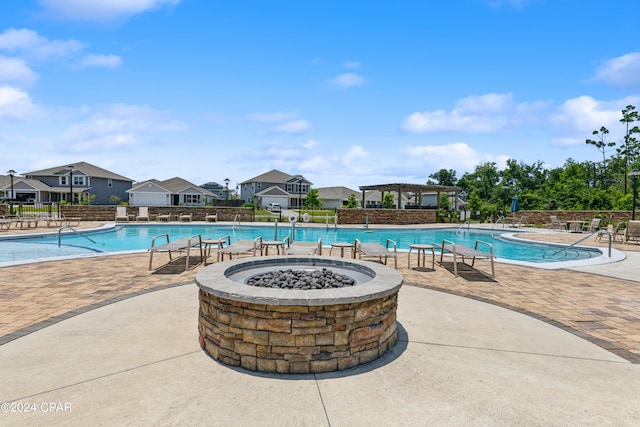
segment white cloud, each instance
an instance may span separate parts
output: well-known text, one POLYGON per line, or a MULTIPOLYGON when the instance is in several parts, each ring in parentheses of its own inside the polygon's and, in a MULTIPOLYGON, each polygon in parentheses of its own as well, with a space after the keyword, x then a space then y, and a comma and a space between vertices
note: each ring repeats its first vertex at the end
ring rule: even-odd
POLYGON ((630 97, 618 100, 605 102, 597 100, 588 96, 582 96, 575 98, 569 99, 559 106, 554 114, 550 118, 552 123, 557 126, 565 132, 576 132, 584 134, 586 138, 594 130, 604 126, 612 130, 619 124, 619 121, 622 116, 621 111, 627 105, 637 103, 640 99, 637 97, 630 97))
POLYGON ((8 86, 0 86, 0 118, 23 119, 35 110, 35 107, 27 93, 18 89, 8 86))
POLYGON ((337 76, 329 82, 331 86, 343 88, 355 87, 364 85, 365 79, 356 73, 344 73, 337 76))
POLYGON ((442 169, 452 169, 459 172, 458 176, 465 172, 472 172, 478 164, 485 162, 495 162, 499 168, 503 168, 510 157, 505 155, 492 155, 479 153, 467 144, 462 142, 452 143, 453 144, 437 145, 410 146, 405 149, 406 154, 414 161, 419 162, 421 167, 423 167, 430 171, 436 171, 442 169))
POLYGON ((115 55, 109 55, 87 54, 80 60, 79 65, 83 67, 101 67, 114 68, 119 66, 122 64, 122 60, 119 56, 115 55))
POLYGON ((595 81, 599 81, 617 88, 626 89, 636 89, 640 88, 640 52, 632 52, 609 60, 600 66, 596 74, 591 80, 595 81))
POLYGON ((4 50, 30 59, 41 60, 47 60, 55 58, 61 58, 73 55, 84 49, 85 45, 82 43, 73 39, 64 41, 56 40, 50 40, 41 36, 35 31, 27 29, 9 29, 0 35, 0 50, 4 50))
POLYGON ((178 131, 186 128, 185 124, 170 117, 169 113, 155 110, 146 106, 117 104, 95 113, 85 121, 70 126, 64 135, 64 139, 73 151, 108 151, 118 147, 137 145, 145 142, 154 132, 178 131))
POLYGON ((347 61, 343 63, 343 67, 348 68, 360 68, 361 66, 362 65, 358 62, 354 61, 347 61))
POLYGON ((294 119, 294 118, 298 117, 298 112, 294 111, 290 112, 285 112, 280 111, 272 113, 255 113, 248 116, 248 119, 252 121, 266 123, 278 123, 294 119))
POLYGON ((311 139, 304 143, 303 142, 303 146, 308 149, 311 149, 316 147, 319 146, 319 142, 314 140, 311 140, 311 139))
POLYGON ((401 125, 402 130, 413 133, 444 132, 486 133, 498 131, 527 121, 535 121, 536 113, 547 107, 548 103, 541 101, 537 101, 530 103, 514 103, 512 94, 489 93, 481 96, 472 96, 461 99, 457 102, 454 109, 448 112, 441 109, 433 111, 415 112, 405 118, 401 125))
POLYGON ((40 2, 46 10, 48 15, 52 15, 57 18, 70 20, 87 21, 111 21, 121 19, 126 19, 138 14, 167 7, 172 8, 179 4, 180 0, 93 0, 89 1, 85 0, 40 0, 40 2))
POLYGON ((276 132, 291 134, 300 133, 307 131, 310 127, 310 123, 305 120, 298 120, 286 122, 274 127, 272 130, 276 132))
POLYGON ((0 84, 7 84, 24 88, 29 88, 38 80, 39 76, 20 58, 10 58, 0 55, 0 84))

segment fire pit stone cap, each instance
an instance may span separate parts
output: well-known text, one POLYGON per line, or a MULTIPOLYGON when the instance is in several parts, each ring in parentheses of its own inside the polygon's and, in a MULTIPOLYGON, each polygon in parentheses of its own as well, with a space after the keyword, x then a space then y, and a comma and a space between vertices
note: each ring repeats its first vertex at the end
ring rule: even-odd
POLYGON ((331 257, 290 257, 276 256, 249 258, 244 258, 213 264, 199 271, 195 278, 197 286, 204 291, 218 297, 256 304, 277 305, 295 305, 314 306, 355 303, 390 295, 398 291, 403 282, 403 276, 395 270, 384 265, 369 261, 331 257), (263 288, 251 286, 231 280, 227 277, 230 272, 262 266, 269 265, 274 269, 287 268, 295 269, 296 264, 307 265, 311 262, 315 263, 318 267, 335 268, 350 268, 355 271, 363 272, 367 271, 372 276, 371 280, 352 286, 341 288, 306 290, 263 288))

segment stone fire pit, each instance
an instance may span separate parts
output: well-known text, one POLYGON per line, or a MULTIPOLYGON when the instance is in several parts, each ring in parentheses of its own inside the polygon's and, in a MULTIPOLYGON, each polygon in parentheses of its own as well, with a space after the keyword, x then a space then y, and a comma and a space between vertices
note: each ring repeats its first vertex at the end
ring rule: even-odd
POLYGON ((200 290, 199 326, 200 346, 213 358, 223 363, 255 371, 285 373, 313 373, 343 370, 375 360, 395 344, 397 337, 396 321, 397 295, 403 281, 401 273, 384 265, 360 260, 326 257, 267 256, 241 259, 213 264, 197 273, 196 282, 200 290), (355 285, 325 289, 287 289, 251 286, 246 283, 254 277, 282 270, 311 272, 324 269, 349 277, 355 285))

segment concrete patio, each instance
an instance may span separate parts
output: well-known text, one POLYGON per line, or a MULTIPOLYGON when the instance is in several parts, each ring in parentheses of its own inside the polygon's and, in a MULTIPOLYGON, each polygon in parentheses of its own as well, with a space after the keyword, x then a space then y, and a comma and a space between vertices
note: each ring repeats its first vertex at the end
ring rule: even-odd
POLYGON ((209 358, 198 346, 197 325, 198 299, 192 271, 175 274, 154 274, 146 271, 147 254, 119 255, 2 268, 0 331, 0 402, 4 402, 0 425, 173 425, 177 424, 334 426, 415 425, 636 425, 640 424, 640 298, 636 272, 640 254, 636 245, 617 245, 630 256, 623 262, 574 270, 545 270, 499 264, 495 282, 471 271, 455 279, 447 268, 408 269, 404 253, 398 261, 406 282, 400 292, 398 314, 400 334, 396 346, 377 361, 355 369, 328 374, 292 375, 259 374, 222 365, 209 358))

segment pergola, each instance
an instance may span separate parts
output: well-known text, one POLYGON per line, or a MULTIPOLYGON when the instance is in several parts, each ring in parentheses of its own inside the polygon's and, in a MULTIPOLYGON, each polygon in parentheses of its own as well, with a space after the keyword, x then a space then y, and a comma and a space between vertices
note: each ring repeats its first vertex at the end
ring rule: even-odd
POLYGON ((414 184, 404 183, 393 183, 391 184, 384 184, 364 186, 360 186, 359 188, 362 192, 362 206, 365 207, 365 195, 367 190, 375 190, 379 191, 384 195, 385 192, 397 192, 397 209, 401 209, 401 194, 404 192, 411 192, 417 194, 418 198, 418 206, 422 206, 422 194, 427 193, 437 193, 437 198, 438 202, 442 192, 447 193, 455 192, 456 195, 463 190, 461 187, 454 186, 414 184))

